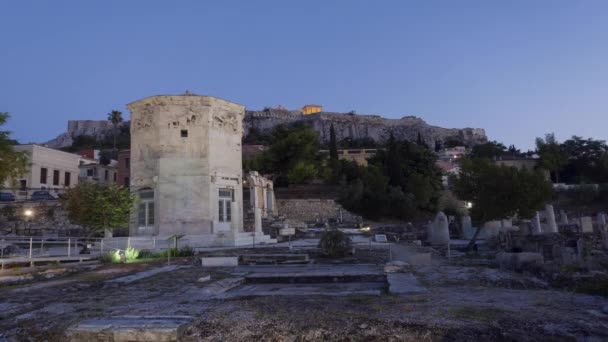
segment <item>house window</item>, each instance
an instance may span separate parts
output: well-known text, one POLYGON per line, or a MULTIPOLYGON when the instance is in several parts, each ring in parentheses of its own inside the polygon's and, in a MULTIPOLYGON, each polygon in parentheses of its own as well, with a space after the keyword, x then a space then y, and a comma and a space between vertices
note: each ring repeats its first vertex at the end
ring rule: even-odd
POLYGON ((116 183, 117 179, 117 174, 118 173, 114 172, 113 177, 113 182, 116 183))
POLYGON ((107 181, 108 181, 109 177, 109 171, 107 170, 105 170, 104 175, 104 180, 107 181))
POLYGON ((138 214, 138 224, 140 228, 146 228, 154 226, 154 194, 153 190, 147 190, 139 193, 140 200, 138 214))
POLYGON ((53 185, 57 186, 58 184, 59 186, 60 176, 60 171, 58 170, 53 170, 53 185))
POLYGON ((87 176, 92 177, 94 173, 93 170, 94 169, 87 169, 87 176))
POLYGON ((188 137, 188 130, 181 130, 181 137, 184 138, 188 137))
POLYGON ((20 189, 22 190, 26 190, 27 185, 27 181, 25 180, 20 180, 20 189))
POLYGON ((47 172, 48 172, 47 168, 41 168, 40 173, 40 183, 42 184, 46 184, 47 182, 47 172))
POLYGON ((125 177, 124 179, 124 183, 123 185, 127 187, 131 186, 130 185, 130 179, 129 177, 125 177))
POLYGON ((65 172, 64 177, 64 186, 69 187, 71 182, 71 173, 69 172, 65 172))

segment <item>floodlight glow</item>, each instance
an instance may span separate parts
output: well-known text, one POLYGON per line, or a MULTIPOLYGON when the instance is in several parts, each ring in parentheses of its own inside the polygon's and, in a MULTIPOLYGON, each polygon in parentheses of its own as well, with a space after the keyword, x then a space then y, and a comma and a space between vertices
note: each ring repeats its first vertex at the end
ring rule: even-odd
POLYGON ((31 217, 33 214, 33 210, 29 209, 27 209, 24 211, 24 215, 27 217, 31 217))

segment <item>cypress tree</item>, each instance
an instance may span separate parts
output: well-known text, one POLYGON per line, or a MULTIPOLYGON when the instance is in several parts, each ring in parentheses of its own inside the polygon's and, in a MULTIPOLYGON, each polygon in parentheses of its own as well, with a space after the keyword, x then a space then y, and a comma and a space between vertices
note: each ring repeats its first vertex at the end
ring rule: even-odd
POLYGON ((330 159, 333 163, 334 162, 338 161, 338 154, 336 138, 335 129, 333 123, 332 123, 330 127, 330 134, 329 149, 330 159))

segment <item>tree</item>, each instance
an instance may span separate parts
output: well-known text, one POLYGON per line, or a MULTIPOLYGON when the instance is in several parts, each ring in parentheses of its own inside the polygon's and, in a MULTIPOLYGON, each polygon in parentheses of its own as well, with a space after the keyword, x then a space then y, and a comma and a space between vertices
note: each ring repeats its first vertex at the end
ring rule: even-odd
POLYGON ((471 153, 471 157, 475 158, 496 159, 506 154, 508 150, 504 144, 495 141, 491 141, 486 143, 477 145, 472 148, 471 153))
POLYGON ((451 137, 449 138, 448 138, 444 141, 443 146, 445 148, 452 148, 467 145, 459 138, 455 137, 451 137))
POLYGON ((410 194, 414 196, 417 209, 426 210, 434 210, 438 200, 441 187, 441 172, 436 165, 436 155, 432 152, 423 146, 406 141, 397 141, 391 134, 387 142, 387 146, 385 150, 379 150, 374 158, 370 159, 369 163, 382 168, 389 181, 389 185, 398 187, 402 190, 404 194, 410 194))
POLYGON ((387 141, 385 149, 378 150, 376 156, 370 159, 367 167, 344 161, 340 162, 340 183, 343 189, 340 198, 340 202, 345 208, 371 219, 390 217, 405 219, 412 219, 418 214, 435 210, 439 196, 441 185, 440 171, 435 164, 436 160, 435 154, 423 146, 407 141, 397 141, 391 133, 387 141))
POLYGON ((318 133, 306 126, 288 127, 284 125, 279 125, 274 128, 272 132, 272 143, 266 151, 257 158, 256 164, 262 168, 258 171, 274 173, 280 177, 284 177, 291 170, 300 162, 304 162, 308 165, 312 165, 316 168, 315 164, 319 145, 319 138, 318 133))
MULTIPOLYGON (((0 131, 0 185, 2 185, 6 182, 15 183, 17 179, 27 173, 29 166, 28 157, 27 153, 23 152, 15 151, 13 147, 15 141, 10 138, 10 131, 0 131)), ((0 128, 7 122, 10 117, 9 113, 0 113, 0 128)))
POLYGON ((338 159, 338 151, 337 146, 335 129, 333 123, 332 123, 330 127, 330 132, 329 149, 330 161, 337 161, 338 159))
POLYGON ((550 172, 554 177, 555 182, 559 184, 559 173, 567 163, 568 157, 555 137, 553 133, 546 134, 544 139, 540 138, 536 138, 536 144, 537 152, 540 156, 540 166, 550 172))
POLYGON ((135 198, 126 188, 117 186, 104 186, 92 183, 80 183, 75 187, 70 189, 59 198, 63 206, 68 212, 68 217, 72 223, 83 225, 88 228, 90 235, 107 230, 111 231, 117 228, 127 227, 129 222, 129 214, 134 204, 135 198))
POLYGON ((563 171, 563 175, 566 181, 573 183, 603 183, 608 182, 608 147, 604 140, 586 139, 578 136, 574 136, 570 139, 564 141, 561 147, 568 159, 563 171))
POLYGON ((122 112, 116 110, 112 110, 108 115, 108 120, 112 122, 113 128, 113 140, 114 138, 113 145, 113 150, 116 150, 116 143, 118 127, 123 120, 122 116, 122 112))
POLYGON ((308 162, 304 161, 298 161, 298 163, 289 171, 287 176, 290 183, 295 184, 306 184, 311 182, 317 175, 317 171, 314 165, 308 162))
POLYGON ((460 173, 454 180, 453 192, 462 200, 473 203, 470 213, 473 223, 478 227, 468 247, 472 247, 484 223, 488 221, 504 219, 515 216, 522 218, 531 218, 535 211, 539 210, 551 197, 553 193, 553 188, 551 183, 545 179, 544 175, 539 171, 532 172, 525 169, 497 165, 486 159, 479 158, 475 159, 463 158, 460 162, 460 173))

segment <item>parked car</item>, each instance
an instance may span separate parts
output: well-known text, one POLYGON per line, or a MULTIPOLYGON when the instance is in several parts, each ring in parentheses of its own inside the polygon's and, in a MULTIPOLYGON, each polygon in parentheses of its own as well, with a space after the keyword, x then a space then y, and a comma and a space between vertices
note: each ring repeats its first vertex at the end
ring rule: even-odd
POLYGON ((56 197, 55 197, 48 192, 50 191, 34 191, 31 196, 31 200, 35 201, 52 200, 56 200, 56 197))
POLYGON ((5 201, 15 201, 15 198, 14 194, 7 192, 0 192, 0 201, 4 202, 5 201))

